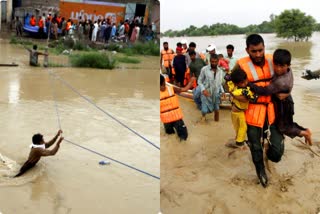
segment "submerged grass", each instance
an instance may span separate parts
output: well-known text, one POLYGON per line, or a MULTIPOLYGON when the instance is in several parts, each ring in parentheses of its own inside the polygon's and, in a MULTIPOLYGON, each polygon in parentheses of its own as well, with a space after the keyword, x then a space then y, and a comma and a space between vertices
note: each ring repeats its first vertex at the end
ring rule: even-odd
POLYGON ((48 67, 67 67, 67 65, 59 64, 60 63, 49 62, 48 65, 48 67))
POLYGON ((24 40, 20 38, 13 36, 15 37, 11 37, 10 42, 10 44, 15 44, 28 45, 32 45, 33 43, 32 41, 24 40))
POLYGON ((112 58, 112 56, 108 54, 95 52, 89 52, 91 53, 86 53, 80 54, 70 55, 70 62, 73 67, 85 67, 94 68, 107 69, 111 69, 115 68, 116 64, 116 60, 112 58))
POLYGON ((117 56, 116 59, 118 61, 124 63, 137 64, 141 62, 142 61, 136 58, 131 58, 127 56, 121 57, 117 56))

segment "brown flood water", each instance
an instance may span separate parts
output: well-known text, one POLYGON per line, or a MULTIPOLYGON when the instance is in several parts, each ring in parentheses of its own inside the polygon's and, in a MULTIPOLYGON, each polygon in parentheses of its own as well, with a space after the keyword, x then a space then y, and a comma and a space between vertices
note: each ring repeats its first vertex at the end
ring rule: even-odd
MULTIPOLYGON (((100 166, 99 161, 108 159, 64 141, 55 156, 42 158, 36 167, 21 177, 15 179, 9 178, 16 173, 27 158, 32 135, 39 132, 44 135, 45 140, 51 139, 59 129, 58 118, 55 107, 55 99, 57 104, 63 135, 67 139, 82 146, 147 172, 160 178, 160 151, 112 119, 65 86, 59 79, 50 77, 48 71, 58 76, 101 108, 154 144, 160 147, 159 136, 159 95, 158 88, 154 86, 159 84, 157 68, 159 57, 142 57, 143 62, 139 64, 126 69, 124 64, 121 69, 109 70, 74 68, 57 68, 29 67, 28 62, 28 52, 20 47, 8 44, 8 40, 0 40, 0 63, 18 63, 19 67, 0 67, 0 110, 1 114, 0 127, 0 199, 0 212, 5 213, 92 213, 156 213, 160 210, 159 179, 147 175, 112 161, 110 165, 100 166)), ((39 62, 43 63, 43 58, 39 57, 39 62)), ((53 60, 60 60, 57 56, 53 60)))
MULTIPOLYGON (((301 147, 297 139, 286 138, 285 145, 285 153, 280 163, 270 163, 271 173, 267 172, 270 182, 269 186, 265 189, 257 183, 257 179, 249 150, 232 152, 233 150, 224 146, 228 139, 232 139, 234 135, 229 109, 220 110, 220 122, 214 122, 213 115, 208 115, 208 122, 197 123, 201 116, 194 103, 184 98, 179 97, 180 104, 189 133, 189 139, 185 142, 179 142, 177 136, 169 136, 165 134, 162 124, 160 130, 161 152, 161 184, 160 191, 161 211, 165 214, 170 213, 179 214, 192 213, 217 214, 240 213, 318 213, 320 209, 320 173, 319 162, 320 158, 308 150, 301 147)), ((266 53, 271 53, 277 48, 288 48, 293 54, 292 65, 295 78, 295 83, 292 93, 295 104, 295 111, 294 120, 299 124, 312 130, 315 141, 320 141, 319 121, 320 117, 320 80, 305 80, 299 77, 306 68, 313 70, 320 68, 318 57, 320 50, 320 34, 315 32, 310 41, 305 43, 292 43, 276 38, 273 34, 263 35, 266 46, 266 53)), ((237 35, 233 36, 199 37, 186 38, 188 42, 195 41, 200 52, 211 43, 215 43, 218 49, 225 54, 225 46, 230 43, 235 46, 235 55, 239 57, 246 56, 244 49, 245 41, 245 35, 237 35)), ((161 42, 168 40, 170 48, 183 38, 163 38, 161 42)), ((320 154, 319 146, 313 145, 312 149, 320 154)))

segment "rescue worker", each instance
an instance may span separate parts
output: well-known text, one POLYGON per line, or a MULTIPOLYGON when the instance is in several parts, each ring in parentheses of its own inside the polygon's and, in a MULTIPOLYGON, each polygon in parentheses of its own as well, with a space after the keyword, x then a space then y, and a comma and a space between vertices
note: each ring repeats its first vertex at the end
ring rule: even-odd
POLYGON ((161 69, 162 65, 165 67, 167 74, 171 80, 172 76, 172 63, 174 56, 174 51, 168 47, 168 42, 163 42, 163 50, 161 50, 160 63, 160 67, 161 69))
POLYGON ((44 36, 44 23, 41 16, 39 16, 38 26, 39 26, 38 34, 39 38, 43 38, 44 36))
POLYGON ((30 19, 30 25, 32 26, 36 26, 36 19, 33 14, 30 19))
POLYGON ((178 99, 174 92, 178 92, 187 91, 190 86, 190 84, 189 83, 188 87, 180 88, 167 85, 166 84, 165 76, 160 74, 160 118, 164 125, 165 131, 168 134, 174 134, 176 130, 180 140, 187 140, 188 134, 187 128, 182 119, 183 119, 183 115, 179 105, 178 99))
MULTIPOLYGON (((268 183, 268 179, 265 170, 263 158, 263 147, 261 139, 266 139, 270 143, 268 150, 265 152, 268 159, 274 162, 279 162, 284 152, 284 136, 282 135, 274 124, 275 120, 275 112, 273 103, 271 101, 271 96, 259 96, 256 103, 249 103, 248 108, 245 113, 247 125, 247 132, 248 142, 247 142, 251 152, 253 162, 255 166, 257 175, 262 186, 266 187, 268 183)), ((270 84, 270 81, 274 73, 272 62, 272 55, 265 55, 264 39, 259 34, 250 34, 246 40, 246 51, 249 56, 241 58, 238 60, 233 70, 240 68, 246 72, 249 82, 253 82, 260 86, 266 86, 270 84)), ((235 99, 242 100, 239 97, 235 99)))

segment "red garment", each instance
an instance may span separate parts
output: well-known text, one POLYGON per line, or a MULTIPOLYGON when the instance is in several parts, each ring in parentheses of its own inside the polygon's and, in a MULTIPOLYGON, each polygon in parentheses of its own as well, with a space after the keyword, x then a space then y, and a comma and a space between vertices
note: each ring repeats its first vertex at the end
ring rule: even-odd
POLYGON ((183 48, 181 47, 177 47, 176 50, 176 52, 182 52, 183 48))
POLYGON ((130 28, 128 23, 126 23, 124 24, 125 28, 125 32, 128 33, 130 28))
POLYGON ((225 70, 229 70, 229 65, 228 64, 229 62, 225 59, 220 59, 218 63, 218 66, 224 68, 225 70))

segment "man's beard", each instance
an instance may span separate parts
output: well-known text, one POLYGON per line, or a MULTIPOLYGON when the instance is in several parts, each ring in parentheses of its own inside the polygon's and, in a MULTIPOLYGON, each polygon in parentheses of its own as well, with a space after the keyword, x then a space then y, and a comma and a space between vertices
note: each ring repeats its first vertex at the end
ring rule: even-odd
POLYGON ((217 69, 217 65, 213 65, 215 66, 211 65, 211 69, 216 70, 217 69))
POLYGON ((166 48, 163 49, 167 51, 168 49, 168 48, 167 46, 166 48))
POLYGON ((249 55, 250 58, 254 65, 261 66, 263 66, 265 62, 265 57, 263 57, 265 56, 261 57, 261 61, 257 61, 249 55))

